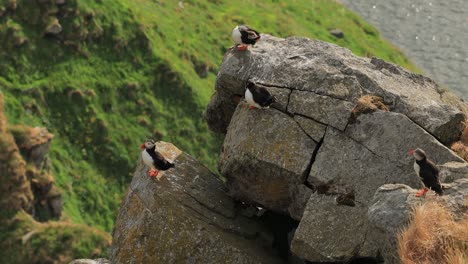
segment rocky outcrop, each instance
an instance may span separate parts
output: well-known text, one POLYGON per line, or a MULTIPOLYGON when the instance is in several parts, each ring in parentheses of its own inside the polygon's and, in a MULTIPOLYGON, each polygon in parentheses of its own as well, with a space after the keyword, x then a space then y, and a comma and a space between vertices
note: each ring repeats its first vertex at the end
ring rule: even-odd
MULTIPOLYGON (((421 184, 413 169, 413 158, 408 155, 408 150, 420 147, 426 150, 432 160, 439 164, 457 163, 462 167, 467 165, 464 161, 444 145, 459 140, 463 127, 464 114, 458 107, 447 105, 441 98, 442 91, 435 82, 423 76, 409 72, 398 66, 376 58, 368 59, 355 56, 348 50, 325 42, 294 37, 285 39, 264 35, 258 45, 245 52, 231 50, 227 52, 216 81, 216 90, 206 110, 205 116, 209 126, 215 132, 226 133, 219 164, 220 173, 226 177, 229 191, 236 199, 281 213, 301 221, 291 241, 291 249, 294 254, 309 261, 346 261, 358 257, 377 258, 381 252, 367 216, 375 191, 384 184, 401 183, 417 189, 421 184), (247 80, 267 88, 279 101, 267 110, 248 110, 246 104, 235 100, 244 93, 247 80)), ((467 106, 458 98, 457 106, 467 106)))
POLYGON ((376 192, 371 205, 368 211, 368 219, 374 229, 375 241, 378 246, 380 254, 382 255, 386 263, 401 263, 398 257, 397 240, 397 235, 408 223, 411 216, 412 208, 428 199, 433 200, 438 200, 447 206, 456 216, 461 217, 467 214, 468 210, 468 206, 466 203, 466 197, 468 194, 468 174, 465 174, 465 178, 456 180, 449 184, 444 184, 444 196, 437 197, 432 193, 427 194, 426 199, 415 197, 416 190, 406 185, 400 184, 389 184, 381 186, 376 192))
POLYGON ((168 159, 176 163, 175 168, 163 172, 159 181, 148 176, 148 168, 140 161, 131 184, 126 195, 123 200, 113 234, 113 243, 110 259, 111 263, 278 263, 279 261, 272 252, 267 251, 273 239, 268 232, 256 222, 245 216, 255 214, 256 208, 250 213, 241 211, 236 203, 228 195, 223 183, 209 170, 189 155, 182 152, 170 143, 158 142, 157 149, 168 159))
POLYGON ((463 127, 461 123, 464 117, 460 110, 445 104, 441 98, 442 90, 436 83, 427 77, 409 72, 398 66, 376 58, 368 59, 355 56, 347 49, 325 42, 296 37, 284 39, 263 35, 256 48, 243 53, 232 50, 226 54, 217 77, 215 94, 207 108, 206 117, 209 127, 218 132, 226 132, 236 105, 232 99, 232 95, 243 95, 246 81, 250 80, 262 85, 280 88, 291 93, 289 107, 294 106, 290 111, 296 110, 301 115, 301 106, 313 105, 327 107, 337 104, 333 111, 338 113, 327 117, 326 108, 321 111, 309 111, 308 116, 321 122, 342 130, 347 116, 343 114, 351 110, 349 105, 363 95, 370 94, 382 97, 387 104, 391 106, 391 110, 405 115, 441 141, 447 143, 455 141, 459 136, 463 127), (306 103, 302 95, 308 91, 306 103), (328 120, 331 116, 336 120, 328 120))
POLYGON ((8 219, 20 210, 24 210, 29 213, 33 213, 33 196, 30 184, 26 176, 26 164, 22 157, 12 135, 7 128, 7 122, 3 107, 3 94, 0 92, 0 183, 0 206, 2 213, 2 217, 0 220, 8 219))
POLYGON ((34 196, 34 209, 32 213, 35 219, 41 221, 46 221, 50 219, 59 219, 63 210, 61 193, 54 185, 54 179, 50 172, 50 162, 48 156, 48 152, 52 140, 54 136, 45 128, 37 127, 32 127, 21 125, 15 125, 8 128, 14 137, 16 144, 30 166, 26 170, 26 174, 27 178, 30 182, 30 187, 34 196))

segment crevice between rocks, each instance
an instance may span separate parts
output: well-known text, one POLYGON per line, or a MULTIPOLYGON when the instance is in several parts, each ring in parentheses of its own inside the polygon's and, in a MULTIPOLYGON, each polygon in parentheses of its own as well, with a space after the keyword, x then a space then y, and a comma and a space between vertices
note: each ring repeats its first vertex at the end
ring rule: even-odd
POLYGON ((313 164, 314 164, 319 151, 324 141, 325 135, 328 129, 328 126, 325 131, 324 135, 321 139, 317 144, 312 154, 311 160, 310 161, 307 167, 302 176, 302 181, 304 185, 314 191, 316 190, 316 187, 308 183, 308 178, 310 174, 313 164))
POLYGON ((350 101, 344 98, 335 97, 328 94, 325 94, 319 93, 315 91, 303 89, 301 89, 293 87, 283 86, 274 84, 256 83, 257 84, 268 87, 279 88, 288 89, 292 91, 298 91, 309 92, 320 96, 329 97, 329 98, 343 101, 350 102, 350 101))

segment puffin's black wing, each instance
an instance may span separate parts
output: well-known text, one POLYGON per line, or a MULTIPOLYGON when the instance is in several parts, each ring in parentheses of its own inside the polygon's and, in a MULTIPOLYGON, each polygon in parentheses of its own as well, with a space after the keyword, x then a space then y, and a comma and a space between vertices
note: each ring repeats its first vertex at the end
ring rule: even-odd
POLYGON ((426 187, 431 189, 436 192, 436 193, 441 194, 443 193, 441 183, 440 185, 439 176, 439 170, 435 164, 432 161, 428 160, 424 163, 420 165, 420 175, 419 175, 422 179, 423 182, 426 187))
POLYGON ((253 89, 250 89, 252 93, 254 101, 258 103, 260 106, 265 107, 266 107, 272 104, 275 100, 275 99, 270 93, 268 90, 262 87, 254 86, 253 89))
POLYGON ((155 167, 159 170, 167 170, 175 166, 174 165, 174 164, 166 160, 159 152, 155 151, 155 155, 154 162, 155 167))

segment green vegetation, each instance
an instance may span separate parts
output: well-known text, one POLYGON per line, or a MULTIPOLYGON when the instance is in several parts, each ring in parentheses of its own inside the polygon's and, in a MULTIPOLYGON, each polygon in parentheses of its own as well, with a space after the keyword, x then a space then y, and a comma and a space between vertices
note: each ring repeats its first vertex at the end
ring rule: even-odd
POLYGON ((38 223, 32 219, 30 215, 20 211, 7 225, 0 226, 0 245, 3 249, 7 249, 7 254, 2 254, 2 263, 67 263, 76 258, 80 258, 99 257, 106 256, 107 250, 111 242, 111 238, 109 234, 82 224, 74 224, 63 222, 58 222, 38 223))
POLYGON ((0 0, 0 89, 5 95, 5 110, 10 124, 26 124, 30 126, 46 126, 55 136, 50 152, 55 183, 63 192, 65 218, 75 223, 87 224, 109 232, 117 215, 119 202, 131 178, 142 141, 148 137, 170 141, 214 169, 223 137, 210 133, 202 117, 204 108, 212 93, 217 70, 224 53, 232 44, 230 37, 233 25, 246 23, 260 31, 283 37, 297 35, 320 39, 350 48, 354 53, 364 56, 376 56, 414 70, 414 66, 395 48, 381 38, 375 29, 337 3, 326 0, 299 0, 283 3, 276 1, 245 1, 205 0, 180 1, 126 0, 103 1, 97 0, 67 0, 65 5, 57 5, 52 1, 0 0), (45 30, 58 21, 64 29, 58 36, 45 35, 45 30), (346 36, 341 39, 335 38, 327 31, 339 27, 346 36))

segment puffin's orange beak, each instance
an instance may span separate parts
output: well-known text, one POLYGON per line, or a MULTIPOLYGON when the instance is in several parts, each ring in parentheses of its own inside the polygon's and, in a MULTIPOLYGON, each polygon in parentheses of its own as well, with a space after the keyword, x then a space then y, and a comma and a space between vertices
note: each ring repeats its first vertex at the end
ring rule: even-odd
POLYGON ((412 148, 409 152, 409 155, 413 155, 414 151, 412 148))
POLYGON ((142 143, 140 147, 142 149, 146 148, 145 147, 144 143, 142 143))

